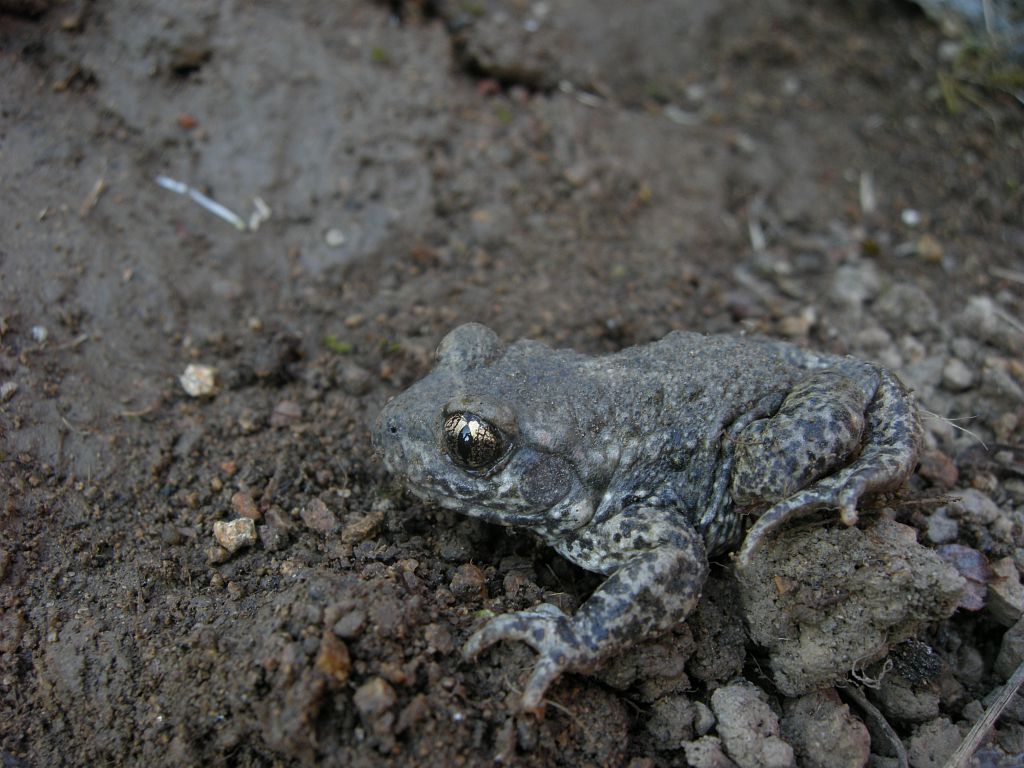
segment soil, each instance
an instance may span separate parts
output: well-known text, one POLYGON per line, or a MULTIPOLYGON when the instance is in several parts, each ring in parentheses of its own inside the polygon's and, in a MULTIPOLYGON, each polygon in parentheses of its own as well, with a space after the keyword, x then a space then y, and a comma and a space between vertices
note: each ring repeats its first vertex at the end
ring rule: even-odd
MULTIPOLYGON (((983 41, 948 40, 914 5, 898 2, 643 2, 365 2, 360 0, 238 3, 0 0, 0 729, 4 765, 658 765, 861 764, 898 765, 901 737, 913 765, 941 764, 1020 661, 1024 511, 1024 273, 1024 128, 1019 73, 983 41), (484 321, 508 341, 525 335, 596 354, 655 339, 672 329, 758 332, 886 363, 913 387, 927 412, 927 452, 908 489, 873 512, 908 552, 885 562, 947 562, 919 579, 897 637, 872 636, 870 657, 815 668, 817 692, 791 683, 804 633, 772 652, 759 642, 766 624, 843 633, 834 616, 865 598, 844 584, 849 562, 809 585, 810 565, 764 572, 783 596, 776 614, 744 611, 752 599, 723 558, 694 620, 594 676, 567 675, 552 690, 545 718, 515 714, 516 693, 533 656, 509 643, 466 665, 457 652, 482 616, 553 600, 572 610, 599 582, 521 534, 462 519, 401 494, 374 458, 367 431, 384 402, 429 370, 433 347, 454 324, 484 321), (155 181, 161 174, 192 186, 252 223, 242 231, 155 181), (193 398, 178 380, 190 363, 216 368, 216 389, 193 398), (764 733, 743 727, 732 701, 757 701, 764 733), (772 667, 773 654, 787 656, 785 686, 772 667)), ((1024 744, 1020 707, 1010 709, 978 757, 987 765, 1018 765, 1024 744)), ((903 599, 875 583, 884 604, 903 599)))

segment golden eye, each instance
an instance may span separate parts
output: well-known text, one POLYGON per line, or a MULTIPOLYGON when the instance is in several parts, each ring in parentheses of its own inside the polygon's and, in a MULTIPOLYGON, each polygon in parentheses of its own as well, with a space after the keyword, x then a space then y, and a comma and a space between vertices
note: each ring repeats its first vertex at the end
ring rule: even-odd
POLYGON ((447 451, 453 460, 459 465, 468 469, 484 469, 494 464, 503 456, 507 447, 507 441, 501 431, 475 414, 468 412, 458 412, 446 416, 444 424, 444 438, 447 451))

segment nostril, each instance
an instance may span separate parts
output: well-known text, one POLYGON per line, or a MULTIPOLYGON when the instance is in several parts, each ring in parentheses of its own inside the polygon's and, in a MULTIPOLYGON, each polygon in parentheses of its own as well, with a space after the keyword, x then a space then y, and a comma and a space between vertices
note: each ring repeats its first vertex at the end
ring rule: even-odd
POLYGON ((398 428, 395 424, 391 423, 393 424, 389 424, 388 429, 391 434, 394 435, 398 433, 398 428))

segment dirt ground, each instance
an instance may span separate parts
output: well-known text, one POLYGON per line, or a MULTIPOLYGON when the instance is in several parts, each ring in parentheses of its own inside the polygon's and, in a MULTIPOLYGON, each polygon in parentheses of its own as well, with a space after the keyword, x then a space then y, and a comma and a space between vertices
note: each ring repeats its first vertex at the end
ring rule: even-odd
MULTIPOLYGON (((103 765, 778 765, 900 765, 901 742, 912 766, 941 765, 1024 655, 1024 548, 1024 118, 1021 75, 983 41, 950 40, 911 3, 553 0, 546 2, 166 2, 2 0, 0 14, 0 719, 4 766, 103 765), (572 609, 598 582, 521 534, 463 519, 401 494, 373 455, 368 430, 384 402, 429 370, 434 346, 458 322, 487 322, 506 341, 526 336, 596 354, 655 339, 672 329, 758 332, 885 363, 912 386, 928 416, 926 455, 908 490, 863 531, 832 525, 799 532, 833 559, 805 563, 779 549, 761 585, 738 584, 728 558, 718 563, 694 621, 596 676, 568 675, 553 688, 543 720, 514 713, 532 654, 508 643, 467 665, 457 651, 483 616, 553 599, 572 609), (868 651, 810 661, 807 634, 859 639, 865 631, 840 621, 861 598, 895 614, 868 651), (869 579, 856 588, 844 552, 933 573, 896 592, 869 579), (155 181, 161 175, 191 185, 243 217, 244 232, 155 181), (215 522, 254 518, 257 541, 230 554, 214 538, 215 522), (190 363, 217 369, 216 392, 191 398, 178 380, 190 363)), ((1021 765, 1024 736, 1019 698, 976 759, 983 765, 1021 765)))

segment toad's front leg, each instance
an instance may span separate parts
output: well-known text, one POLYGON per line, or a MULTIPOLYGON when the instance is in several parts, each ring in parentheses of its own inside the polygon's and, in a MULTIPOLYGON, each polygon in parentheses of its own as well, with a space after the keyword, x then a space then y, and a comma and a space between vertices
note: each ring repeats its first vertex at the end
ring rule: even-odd
POLYGON ((539 712, 546 689, 564 671, 591 671, 600 661, 644 639, 661 634, 683 620, 696 607, 708 570, 703 540, 695 530, 683 521, 682 515, 663 508, 640 506, 627 508, 599 526, 592 527, 558 548, 566 555, 592 569, 601 558, 601 570, 615 570, 572 617, 550 604, 542 604, 532 609, 495 617, 471 636, 464 649, 464 656, 471 660, 489 646, 501 640, 516 640, 528 644, 540 655, 522 696, 522 709, 539 712), (613 548, 607 554, 583 556, 592 546, 613 548))

